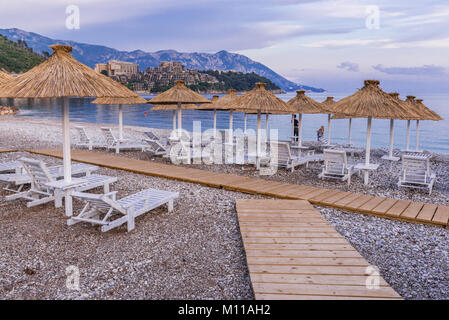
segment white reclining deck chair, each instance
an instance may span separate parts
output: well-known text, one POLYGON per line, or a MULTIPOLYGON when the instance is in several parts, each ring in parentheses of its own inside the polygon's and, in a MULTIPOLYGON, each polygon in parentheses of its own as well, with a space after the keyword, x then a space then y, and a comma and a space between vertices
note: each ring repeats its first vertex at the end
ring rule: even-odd
MULTIPOLYGON (((5 197, 6 200, 10 200, 23 199, 28 200, 27 207, 31 207, 42 204, 55 201, 55 207, 60 207, 62 204, 63 193, 59 190, 49 187, 46 183, 57 181, 43 161, 25 158, 21 158, 20 160, 29 176, 31 177, 31 188, 29 190, 5 197)), ((112 177, 94 174, 82 178, 87 181, 79 185, 75 189, 75 191, 84 191, 103 186, 105 194, 109 192, 109 185, 117 181, 117 177, 112 177)))
POLYGON ((169 154, 170 147, 162 145, 159 140, 144 139, 144 140, 148 145, 146 150, 157 156, 161 155, 164 156, 168 154, 169 154))
POLYGON ((13 172, 20 173, 22 170, 22 163, 19 161, 8 161, 10 162, 0 163, 0 173, 4 173, 13 172))
POLYGON ((179 197, 179 192, 171 192, 153 189, 147 189, 131 195, 116 201, 116 192, 101 194, 95 194, 76 192, 72 194, 75 198, 82 200, 86 203, 81 212, 77 215, 68 219, 67 224, 72 225, 80 222, 84 222, 101 225, 101 231, 106 232, 127 222, 127 232, 133 230, 135 226, 135 218, 167 203, 169 213, 173 210, 174 199, 179 197))
POLYGON ((353 172, 353 165, 348 165, 347 156, 346 151, 341 150, 324 149, 324 164, 322 172, 317 176, 320 178, 326 178, 337 179, 341 181, 347 181, 349 186, 351 182, 351 176, 353 172))
POLYGON ((114 136, 110 128, 108 128, 102 127, 101 129, 105 137, 106 141, 106 145, 108 149, 115 149, 115 152, 118 153, 122 150, 124 151, 127 150, 136 150, 145 151, 148 146, 148 145, 144 144, 140 142, 120 141, 114 136))
POLYGON ((431 171, 430 167, 430 163, 429 159, 421 158, 411 155, 402 155, 402 170, 399 178, 398 185, 400 187, 414 188, 423 189, 427 189, 430 195, 432 191, 436 178, 436 174, 431 171))
MULTIPOLYGON (((3 189, 10 192, 16 193, 20 192, 26 184, 31 184, 32 180, 31 176, 27 173, 23 167, 20 161, 21 168, 26 172, 5 174, 0 174, 0 182, 4 182, 8 185, 3 189), (15 185, 17 189, 13 189, 13 185, 15 185)), ((92 172, 98 170, 98 166, 91 165, 82 163, 73 163, 72 166, 72 175, 81 175, 90 176, 92 172)), ((48 170, 51 176, 56 180, 63 177, 64 173, 63 166, 59 164, 59 166, 48 167, 48 170)))
POLYGON ((94 144, 92 140, 87 133, 84 127, 80 126, 75 126, 79 134, 79 142, 76 143, 75 146, 84 148, 88 148, 88 150, 92 150, 94 148, 105 148, 105 145, 96 143, 94 144))
MULTIPOLYGON (((276 142, 272 141, 270 144, 271 149, 272 148, 277 148, 277 166, 279 167, 283 167, 287 169, 291 169, 292 173, 293 172, 295 167, 300 165, 300 162, 301 158, 297 156, 292 156, 292 155, 289 143, 285 142, 276 142)), ((273 150, 270 151, 273 152, 273 150)))

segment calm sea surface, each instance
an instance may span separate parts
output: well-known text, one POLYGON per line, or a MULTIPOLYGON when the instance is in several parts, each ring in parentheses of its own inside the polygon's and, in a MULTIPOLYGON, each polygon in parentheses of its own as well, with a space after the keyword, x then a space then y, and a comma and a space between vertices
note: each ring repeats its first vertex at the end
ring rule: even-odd
MULTIPOLYGON (((441 153, 449 154, 449 94, 434 94, 430 95, 416 95, 424 100, 424 104, 440 114, 445 120, 437 122, 425 121, 420 121, 420 148, 441 153)), ((70 99, 70 121, 118 124, 118 106, 95 105, 90 103, 93 99, 70 99)), ((124 106, 124 124, 129 125, 165 129, 172 129, 172 111, 150 111, 150 105, 134 105, 132 106, 124 106)), ((15 105, 21 107, 22 113, 16 117, 25 117, 49 119, 61 119, 61 108, 57 100, 52 99, 28 101, 23 99, 15 99, 15 105)), ((202 131, 213 127, 213 111, 183 110, 183 128, 191 131, 193 121, 197 120, 201 121, 202 131)), ((303 115, 303 140, 316 140, 316 131, 322 124, 326 129, 325 137, 327 137, 327 115, 303 115)), ((389 120, 374 119, 372 130, 372 148, 388 147, 389 141, 389 120)), ((271 115, 270 120, 270 129, 279 129, 279 139, 286 140, 291 134, 291 115, 271 115)), ((348 138, 348 120, 333 120, 331 126, 332 142, 346 143, 348 138)), ((357 145, 364 146, 366 138, 366 119, 353 119, 352 142, 357 145)), ((404 148, 406 139, 406 121, 395 121, 395 147, 404 148)), ((229 126, 229 113, 221 110, 217 115, 217 128, 226 130, 229 126)), ((333 96, 338 100, 350 94, 332 93, 325 94, 308 94, 313 98, 319 101, 324 101, 327 95, 333 96)), ((243 128, 243 113, 234 113, 234 129, 243 128)), ((256 115, 248 115, 248 128, 256 128, 257 124, 256 115)), ((415 131, 416 121, 412 121, 410 145, 414 149, 415 141, 415 131)), ((277 96, 286 101, 293 97, 296 93, 285 93, 277 96)), ((265 128, 265 116, 262 116, 262 128, 265 128)), ((153 96, 144 96, 145 99, 153 96)))

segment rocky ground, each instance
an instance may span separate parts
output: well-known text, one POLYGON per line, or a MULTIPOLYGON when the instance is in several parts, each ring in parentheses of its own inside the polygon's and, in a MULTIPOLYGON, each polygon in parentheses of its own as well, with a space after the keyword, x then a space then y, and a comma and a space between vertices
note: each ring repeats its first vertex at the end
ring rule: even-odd
MULTIPOLYGON (((28 209, 22 201, 8 202, 4 201, 5 190, 0 192, 0 297, 7 299, 124 299, 249 299, 253 297, 234 205, 236 198, 258 198, 253 196, 176 181, 144 176, 122 171, 100 168, 99 173, 119 177, 118 182, 113 187, 119 198, 144 188, 151 187, 181 192, 173 213, 168 213, 166 208, 160 208, 137 219, 135 230, 128 234, 124 227, 105 233, 90 225, 82 224, 66 227, 62 209, 56 209, 50 204, 28 209), (80 272, 80 292, 66 289, 66 269, 70 266, 77 266, 80 272)), ((379 267, 381 274, 401 296, 407 299, 449 299, 449 230, 339 211, 334 209, 318 208, 327 220, 371 263, 379 267)), ((437 172, 439 179, 431 197, 422 192, 398 190, 396 185, 399 163, 391 164, 380 160, 380 152, 374 153, 373 161, 382 163, 380 170, 371 176, 371 185, 367 187, 356 176, 349 188, 344 184, 316 179, 320 167, 301 168, 293 173, 280 169, 276 175, 260 178, 333 188, 425 202, 448 204, 447 177, 449 173, 448 161, 445 156, 437 155, 432 162, 432 168, 437 172)), ((61 127, 58 121, 2 117, 0 121, 0 148, 60 147, 61 127)), ((194 165, 199 168, 252 176, 259 174, 250 167, 230 165, 214 166, 194 165)), ((0 154, 0 163, 23 156, 39 157, 23 152, 0 154)), ((120 155, 156 161, 167 161, 147 154, 131 152, 120 155)), ((142 137, 143 128, 127 127, 125 133, 126 137, 142 137)), ((90 133, 99 135, 99 125, 84 124, 90 133)), ((56 159, 38 156, 50 164, 61 163, 56 159)), ((74 210, 80 210, 80 203, 74 202, 74 210)), ((156 130, 159 134, 164 135, 164 131, 156 130)))

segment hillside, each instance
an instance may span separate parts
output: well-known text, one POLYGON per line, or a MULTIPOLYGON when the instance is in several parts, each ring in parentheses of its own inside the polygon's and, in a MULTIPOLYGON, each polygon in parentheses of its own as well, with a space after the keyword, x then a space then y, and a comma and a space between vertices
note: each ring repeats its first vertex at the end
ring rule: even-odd
POLYGON ((311 91, 322 92, 325 90, 306 86, 294 83, 286 79, 261 63, 254 61, 243 55, 222 51, 213 54, 207 53, 183 53, 172 50, 163 50, 151 53, 140 50, 130 51, 119 51, 105 46, 93 45, 71 41, 51 39, 35 33, 29 32, 14 28, 15 29, 0 29, 0 33, 15 41, 21 39, 25 40, 34 51, 42 53, 49 50, 48 46, 55 43, 59 43, 71 45, 74 48, 73 53, 74 57, 83 63, 93 68, 96 63, 103 63, 113 59, 137 63, 142 71, 149 67, 156 67, 163 61, 177 61, 189 68, 194 68, 200 70, 217 70, 226 71, 231 70, 246 73, 254 73, 267 78, 284 90, 289 91, 306 88, 311 91))
POLYGON ((12 41, 1 35, 0 36, 0 69, 4 69, 9 72, 19 73, 27 71, 37 65, 44 61, 45 58, 42 55, 34 53, 33 49, 28 47, 26 43, 22 41, 16 42, 12 41))

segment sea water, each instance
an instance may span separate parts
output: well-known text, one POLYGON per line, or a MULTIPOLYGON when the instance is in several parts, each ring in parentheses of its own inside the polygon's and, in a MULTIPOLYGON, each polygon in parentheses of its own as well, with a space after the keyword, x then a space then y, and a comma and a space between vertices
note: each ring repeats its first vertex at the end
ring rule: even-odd
MULTIPOLYGON (((447 105, 449 101, 449 94, 432 94, 420 95, 416 96, 424 100, 424 104, 442 116, 446 120, 440 121, 420 121, 419 139, 420 149, 449 154, 449 109, 447 105)), ((113 105, 99 105, 91 104, 92 98, 71 98, 70 103, 70 121, 118 125, 118 107, 113 105)), ((123 106, 124 125, 139 126, 162 129, 171 129, 173 124, 172 119, 172 111, 151 111, 152 105, 142 104, 138 105, 123 106)), ((61 103, 56 99, 44 99, 38 100, 16 99, 14 103, 21 109, 21 113, 16 117, 25 117, 49 119, 61 119, 61 103)), ((182 117, 182 128, 191 131, 193 126, 193 121, 201 121, 202 131, 213 127, 213 111, 183 110, 182 117)), ((316 140, 316 132, 321 126, 325 126, 325 135, 327 139, 327 114, 317 115, 304 114, 303 119, 303 141, 316 140)), ((372 148, 389 147, 390 120, 373 119, 372 130, 372 148)), ((278 130, 279 140, 288 140, 292 132, 290 115, 269 115, 269 128, 278 130)), ((331 120, 331 142, 338 143, 348 143, 348 119, 331 120)), ((355 146, 365 146, 367 119, 353 119, 351 141, 355 146)), ((407 121, 396 120, 394 124, 394 146, 401 149, 405 148, 407 121)), ((217 111, 217 129, 229 129, 229 111, 217 111)), ((345 97, 351 93, 330 93, 325 94, 315 93, 307 94, 312 98, 320 102, 325 100, 327 96, 334 96, 336 101, 345 97)), ((244 120, 243 113, 234 113, 233 129, 244 128, 244 120)), ((415 149, 416 120, 411 122, 410 148, 415 149)), ((257 129, 257 115, 248 115, 247 127, 257 129)), ((293 92, 279 95, 277 96, 286 102, 297 94, 293 92)), ((265 115, 262 115, 262 128, 265 129, 265 115)), ((148 100, 154 96, 142 96, 148 100)), ((205 95, 210 99, 212 95, 205 95)), ((5 98, 1 104, 5 104, 5 98)))

